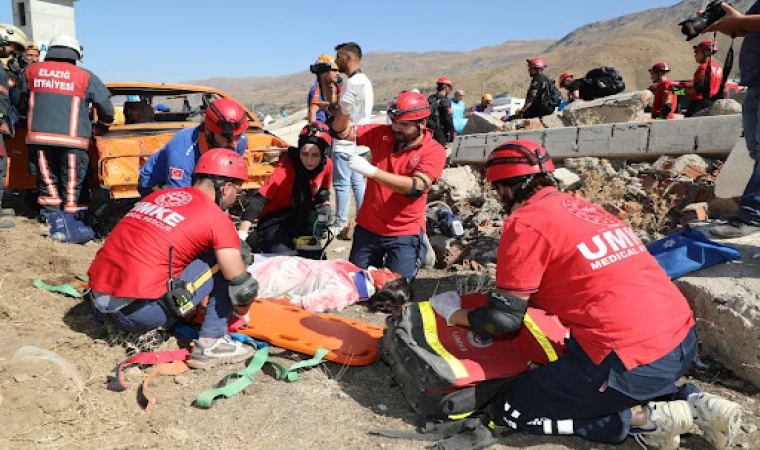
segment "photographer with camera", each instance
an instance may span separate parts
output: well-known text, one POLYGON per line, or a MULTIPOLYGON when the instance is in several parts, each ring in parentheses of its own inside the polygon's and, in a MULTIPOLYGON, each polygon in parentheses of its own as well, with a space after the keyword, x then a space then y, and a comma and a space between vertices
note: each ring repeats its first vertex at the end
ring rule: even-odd
POLYGON ((720 32, 728 35, 743 36, 744 40, 740 52, 740 71, 741 75, 740 86, 747 86, 747 93, 743 103, 743 125, 746 144, 750 154, 755 160, 754 172, 747 185, 739 203, 739 212, 727 224, 712 229, 711 234, 717 238, 735 238, 745 236, 760 231, 760 166, 757 161, 760 154, 760 1, 756 1, 745 15, 726 4, 721 4, 725 16, 706 28, 705 32, 720 32))

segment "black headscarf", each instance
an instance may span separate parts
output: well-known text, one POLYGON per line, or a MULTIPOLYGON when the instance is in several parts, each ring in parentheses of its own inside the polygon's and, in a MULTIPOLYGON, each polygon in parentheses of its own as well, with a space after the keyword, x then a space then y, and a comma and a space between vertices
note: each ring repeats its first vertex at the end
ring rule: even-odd
POLYGON ((292 199, 291 208, 293 212, 292 229, 295 236, 311 235, 312 231, 313 222, 310 217, 315 209, 314 201, 311 190, 311 180, 324 171, 326 164, 326 149, 324 145, 320 145, 323 141, 315 139, 315 137, 313 142, 309 142, 310 138, 304 139, 299 139, 299 148, 293 147, 289 148, 287 154, 295 169, 295 179, 293 183, 292 199), (301 148, 308 143, 314 143, 320 148, 321 158, 319 164, 313 169, 309 170, 303 165, 300 155, 301 148), (302 140, 307 142, 301 143, 302 140))

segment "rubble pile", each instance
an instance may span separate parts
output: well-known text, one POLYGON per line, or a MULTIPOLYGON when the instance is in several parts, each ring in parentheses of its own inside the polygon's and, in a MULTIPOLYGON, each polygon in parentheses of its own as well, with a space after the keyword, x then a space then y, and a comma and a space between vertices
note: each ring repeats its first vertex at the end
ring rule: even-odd
MULTIPOLYGON (((715 179, 723 163, 691 154, 678 157, 663 156, 651 163, 647 162, 628 164, 623 160, 590 157, 568 158, 555 174, 559 185, 562 190, 599 204, 635 229, 645 243, 658 239, 687 224, 708 219, 727 212, 723 204, 720 211, 712 211, 715 197, 714 193, 715 179)), ((478 172, 470 166, 446 168, 439 182, 431 188, 428 207, 427 221, 428 237, 436 257, 436 267, 495 272, 496 254, 505 214, 494 194, 478 172), (456 235, 451 224, 460 219, 463 231, 461 236, 456 235)))

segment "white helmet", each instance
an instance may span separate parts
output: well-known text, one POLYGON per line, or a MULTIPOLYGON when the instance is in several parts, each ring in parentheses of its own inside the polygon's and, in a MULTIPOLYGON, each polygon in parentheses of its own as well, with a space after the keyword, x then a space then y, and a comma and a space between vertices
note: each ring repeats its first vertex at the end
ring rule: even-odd
POLYGON ((14 44, 18 47, 17 51, 23 52, 30 43, 24 32, 16 26, 9 24, 0 24, 0 41, 14 44))
POLYGON ((73 50, 77 53, 80 60, 83 58, 83 48, 75 37, 63 34, 55 36, 49 41, 48 48, 57 47, 63 47, 68 48, 73 50))

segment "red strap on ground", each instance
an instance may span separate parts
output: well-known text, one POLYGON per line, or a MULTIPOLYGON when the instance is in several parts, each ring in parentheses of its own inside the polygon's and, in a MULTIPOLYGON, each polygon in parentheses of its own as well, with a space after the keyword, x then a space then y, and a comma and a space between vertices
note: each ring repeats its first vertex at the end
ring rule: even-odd
POLYGON ((167 363, 175 361, 185 361, 189 355, 190 349, 179 349, 181 350, 154 352, 145 352, 137 354, 123 361, 115 367, 107 377, 107 388, 112 391, 117 392, 122 392, 129 388, 123 381, 122 374, 124 366, 131 364, 140 364, 153 365, 167 363))

